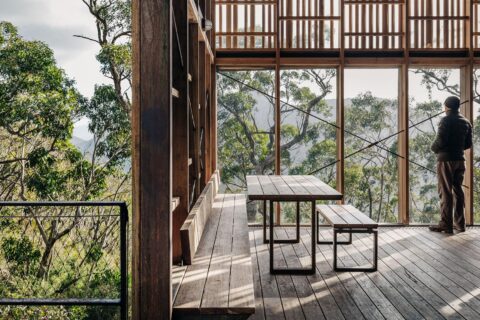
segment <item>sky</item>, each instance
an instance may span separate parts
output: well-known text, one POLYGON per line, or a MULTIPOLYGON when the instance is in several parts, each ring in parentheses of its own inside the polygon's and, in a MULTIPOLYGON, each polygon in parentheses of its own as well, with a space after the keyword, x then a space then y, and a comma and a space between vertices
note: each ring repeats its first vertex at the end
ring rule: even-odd
MULTIPOLYGON (((99 49, 97 44, 89 41, 74 37, 75 34, 95 36, 95 27, 94 20, 81 0, 0 0, 0 21, 9 21, 18 27, 20 35, 29 40, 39 40, 47 43, 54 52, 58 65, 63 68, 68 76, 76 81, 77 87, 82 94, 90 98, 93 93, 95 84, 108 83, 107 79, 100 73, 100 66, 95 57, 99 49)), ((74 135, 88 140, 89 136, 87 128, 88 122, 84 119, 75 125, 74 135)))

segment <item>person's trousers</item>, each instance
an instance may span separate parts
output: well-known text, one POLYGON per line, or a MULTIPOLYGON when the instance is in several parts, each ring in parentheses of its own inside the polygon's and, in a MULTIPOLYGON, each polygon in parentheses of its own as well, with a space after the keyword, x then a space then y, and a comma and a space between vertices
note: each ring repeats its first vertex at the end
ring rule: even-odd
POLYGON ((465 161, 443 161, 437 163, 438 186, 438 190, 441 202, 441 219, 440 226, 449 228, 450 230, 453 226, 453 221, 459 228, 465 228, 465 219, 464 212, 465 198, 462 186, 465 172, 465 161))

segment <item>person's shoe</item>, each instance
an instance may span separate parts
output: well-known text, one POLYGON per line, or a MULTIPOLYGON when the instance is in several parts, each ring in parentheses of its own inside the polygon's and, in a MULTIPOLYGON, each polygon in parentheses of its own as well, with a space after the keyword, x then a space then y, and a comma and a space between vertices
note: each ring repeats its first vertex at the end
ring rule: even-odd
POLYGON ((449 228, 438 225, 434 225, 436 226, 429 226, 429 230, 433 232, 445 232, 447 234, 453 234, 453 230, 449 228))
POLYGON ((461 227, 455 224, 453 225, 453 229, 454 229, 459 233, 464 232, 466 231, 465 227, 461 227))

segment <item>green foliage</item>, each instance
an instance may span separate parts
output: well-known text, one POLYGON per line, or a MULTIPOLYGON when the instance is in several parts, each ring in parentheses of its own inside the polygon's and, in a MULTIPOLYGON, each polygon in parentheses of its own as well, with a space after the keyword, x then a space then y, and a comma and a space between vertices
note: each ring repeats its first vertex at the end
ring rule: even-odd
POLYGON ((36 41, 25 41, 17 33, 15 27, 9 23, 1 22, 0 29, 4 30, 0 43, 0 95, 0 126, 4 128, 12 135, 23 137, 31 137, 38 134, 45 138, 51 138, 64 141, 70 139, 73 126, 72 113, 81 98, 73 86, 73 82, 66 77, 63 71, 57 67, 52 51, 44 43, 36 41))
POLYGON ((40 256, 40 250, 36 249, 26 236, 20 238, 8 237, 2 241, 1 246, 5 260, 12 265, 12 270, 19 274, 23 276, 30 274, 33 267, 39 262, 40 256))
MULTIPOLYGON (((0 22, 0 200, 129 200, 130 117, 122 92, 118 90, 117 84, 96 86, 94 96, 88 100, 79 94, 74 84, 57 65, 52 51, 42 42, 24 40, 11 23, 0 22), (81 118, 89 118, 89 129, 94 136, 93 148, 84 154, 71 143, 74 122, 81 118)), ((114 217, 108 208, 26 208, 22 211, 3 207, 0 211, 0 296, 12 298, 114 298, 119 296, 119 266, 118 262, 119 238, 118 217, 114 217)), ((6 307, 0 309, 0 319, 118 319, 118 308, 83 307, 67 308, 38 307, 32 308, 6 307)), ((98 56, 103 72, 112 77, 119 76, 120 81, 127 80, 131 74, 130 46, 126 41, 111 45, 105 44, 98 56)), ((129 1, 119 1, 97 10, 112 24, 105 31, 107 35, 116 37, 121 23, 129 23, 129 1)))

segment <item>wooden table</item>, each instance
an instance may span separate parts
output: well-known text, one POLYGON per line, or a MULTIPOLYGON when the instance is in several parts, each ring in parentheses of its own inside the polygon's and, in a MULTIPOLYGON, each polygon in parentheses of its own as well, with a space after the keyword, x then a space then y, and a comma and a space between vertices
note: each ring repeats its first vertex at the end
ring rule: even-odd
MULTIPOLYGON (((275 274, 314 274, 316 269, 316 218, 316 201, 321 200, 341 200, 343 195, 314 176, 285 175, 269 176, 247 176, 247 192, 249 200, 259 200, 264 201, 265 209, 267 200, 270 204, 269 225, 269 233, 270 273, 275 274), (312 266, 308 269, 292 269, 286 268, 278 269, 274 268, 273 257, 274 259, 274 243, 279 243, 292 242, 292 240, 274 240, 274 202, 297 202, 297 208, 296 216, 297 238, 295 242, 299 240, 300 226, 300 221, 299 202, 311 202, 312 250, 311 254, 312 258, 312 266)), ((266 209, 264 211, 264 241, 266 237, 266 209)))

